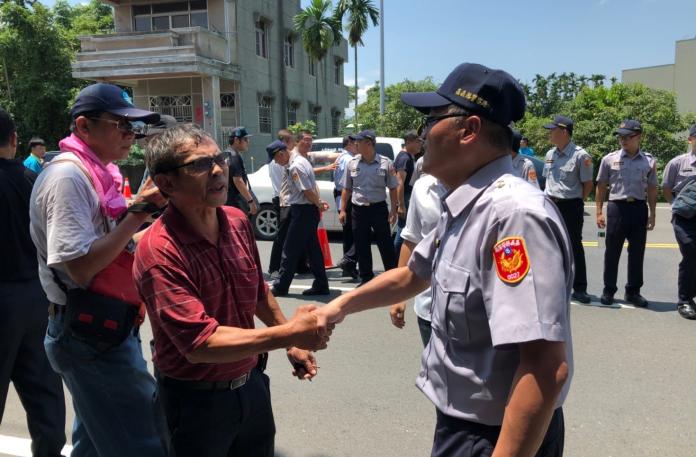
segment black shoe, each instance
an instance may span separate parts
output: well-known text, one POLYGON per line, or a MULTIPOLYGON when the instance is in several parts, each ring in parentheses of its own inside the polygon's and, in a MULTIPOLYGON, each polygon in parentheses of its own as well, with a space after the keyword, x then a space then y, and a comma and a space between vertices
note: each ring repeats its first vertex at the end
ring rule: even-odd
POLYGON ((601 304, 606 305, 611 305, 614 303, 614 299, 613 295, 608 295, 610 294, 603 293, 600 299, 601 304))
POLYGON ((577 292, 577 291, 572 293, 572 299, 584 304, 589 304, 591 301, 591 297, 585 292, 577 292))
POLYGON ((344 270, 349 269, 353 269, 353 271, 356 267, 356 262, 350 259, 343 257, 338 263, 336 266, 344 270))
POLYGON ((270 290, 274 297, 283 297, 288 295, 288 291, 281 291, 274 286, 276 285, 274 285, 270 287, 270 290))
POLYGON ((347 268, 342 268, 342 276, 345 277, 349 277, 353 279, 357 279, 359 276, 358 272, 355 268, 345 267, 347 268))
POLYGON ((678 312, 683 318, 691 320, 696 320, 696 304, 692 299, 687 302, 683 302, 677 303, 677 308, 678 312))
POLYGON ((308 289, 307 289, 302 292, 302 295, 306 296, 313 295, 311 296, 320 295, 330 295, 330 291, 328 287, 322 288, 318 288, 312 287, 308 289))
POLYGON ((645 308, 648 307, 649 303, 647 300, 638 293, 632 294, 626 293, 624 297, 624 300, 632 304, 637 307, 645 308))

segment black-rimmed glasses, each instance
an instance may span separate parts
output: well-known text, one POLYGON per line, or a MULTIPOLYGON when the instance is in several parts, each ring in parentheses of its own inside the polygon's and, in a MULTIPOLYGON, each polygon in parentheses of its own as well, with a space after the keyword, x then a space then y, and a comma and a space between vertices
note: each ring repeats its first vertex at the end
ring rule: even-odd
POLYGON ((417 132, 423 140, 427 134, 432 127, 438 122, 445 119, 449 118, 458 117, 467 117, 472 114, 464 112, 460 112, 458 113, 451 113, 439 115, 430 116, 430 115, 423 117, 421 124, 417 130, 417 132))

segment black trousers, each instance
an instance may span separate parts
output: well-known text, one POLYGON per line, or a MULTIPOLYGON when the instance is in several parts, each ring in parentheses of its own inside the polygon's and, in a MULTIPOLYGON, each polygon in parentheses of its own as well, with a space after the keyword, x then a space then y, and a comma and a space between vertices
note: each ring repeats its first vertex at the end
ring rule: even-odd
POLYGON ((273 198, 274 207, 278 216, 278 231, 273 243, 271 253, 269 265, 269 273, 280 270, 283 246, 286 238, 290 221, 290 206, 280 207, 278 197, 273 198))
POLYGON ((625 288, 627 294, 638 294, 643 284, 643 264, 647 233, 648 208, 645 201, 609 201, 607 208, 606 248, 604 259, 604 294, 613 295, 617 290, 617 283, 618 265, 624 242, 628 240, 628 278, 625 288))
POLYGON ((587 288, 587 280, 585 256, 584 249, 582 243, 582 234, 584 219, 584 204, 582 199, 569 199, 567 200, 554 200, 561 214, 569 234, 574 257, 575 273, 573 287, 574 291, 579 292, 586 292, 587 288))
POLYGON ((272 409, 268 376, 254 368, 246 385, 234 390, 196 390, 168 385, 159 378, 157 384, 157 397, 165 412, 170 437, 169 452, 170 457, 230 457, 234 456, 257 457, 272 457, 274 453, 275 426, 272 409))
POLYGON ((371 247, 372 232, 374 233, 385 271, 396 267, 397 264, 391 237, 391 231, 388 219, 389 215, 386 201, 368 206, 353 205, 353 219, 352 224, 360 277, 363 282, 368 281, 374 277, 371 247))
POLYGON ((675 234, 682 256, 678 272, 678 296, 679 302, 686 302, 696 297, 696 217, 689 219, 677 215, 673 215, 672 221, 675 234))
POLYGON ((48 302, 38 279, 19 282, 0 282, 0 346, 2 353, 0 360, 0 424, 3 416, 9 383, 12 382, 26 411, 29 431, 32 441, 32 452, 34 456, 61 456, 60 451, 66 442, 65 431, 65 402, 61 378, 52 369, 46 356, 44 342, 48 321, 48 302))
MULTIPOLYGON (((437 410, 437 420, 431 457, 491 457, 501 430, 501 426, 490 426, 448 416, 437 410)), ((563 455, 565 429, 562 408, 558 408, 554 412, 546 434, 538 451, 535 455, 539 457, 559 457, 563 455)))
POLYGON ((317 229, 320 217, 318 208, 313 204, 299 205, 290 206, 290 221, 281 259, 280 278, 273 284, 277 291, 287 293, 297 268, 298 261, 305 253, 309 261, 310 270, 314 276, 313 288, 329 288, 322 254, 317 234, 317 229))
POLYGON ((346 222, 342 229, 342 242, 343 258, 353 264, 354 267, 357 262, 357 258, 352 226, 353 214, 353 206, 351 200, 349 199, 346 206, 346 222))

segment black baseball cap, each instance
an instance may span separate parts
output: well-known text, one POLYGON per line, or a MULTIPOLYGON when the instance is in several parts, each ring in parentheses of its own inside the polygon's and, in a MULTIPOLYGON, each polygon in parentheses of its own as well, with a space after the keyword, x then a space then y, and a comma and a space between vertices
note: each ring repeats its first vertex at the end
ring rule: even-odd
POLYGON ((238 138, 241 139, 247 137, 251 137, 252 135, 248 133, 247 129, 244 127, 237 127, 231 132, 230 136, 230 140, 231 142, 234 138, 238 138))
POLYGON ((696 137, 696 124, 694 124, 691 128, 689 132, 689 136, 692 137, 696 137))
POLYGON ((511 147, 514 152, 517 153, 519 152, 521 141, 523 138, 522 133, 517 130, 513 129, 512 132, 512 143, 511 147))
POLYGON ((128 93, 119 87, 111 84, 103 83, 97 83, 86 87, 80 91, 70 112, 72 118, 75 119, 82 113, 94 111, 105 112, 123 117, 130 121, 142 121, 149 125, 158 122, 161 114, 137 108, 134 106, 128 93))
POLYGON ((629 135, 642 133, 642 127, 639 121, 633 120, 628 119, 621 122, 620 126, 614 132, 615 135, 629 135))
POLYGON ((376 135, 374 131, 372 130, 364 130, 355 135, 355 140, 358 141, 368 139, 374 142, 376 141, 376 135))
POLYGON ((425 114, 429 114, 431 109, 455 104, 474 114, 478 114, 500 125, 507 126, 512 122, 520 120, 524 115, 526 104, 524 93, 518 82, 508 73, 502 70, 492 69, 479 64, 464 63, 454 68, 436 92, 408 93, 402 93, 401 99, 404 103, 417 109, 425 114))
POLYGON ((287 150, 287 145, 280 140, 275 140, 266 147, 266 151, 268 155, 269 162, 273 160, 276 153, 283 150, 287 150))
POLYGON ((568 117, 560 115, 554 117, 552 122, 544 125, 543 127, 546 129, 563 128, 567 130, 572 132, 574 124, 573 120, 568 117))

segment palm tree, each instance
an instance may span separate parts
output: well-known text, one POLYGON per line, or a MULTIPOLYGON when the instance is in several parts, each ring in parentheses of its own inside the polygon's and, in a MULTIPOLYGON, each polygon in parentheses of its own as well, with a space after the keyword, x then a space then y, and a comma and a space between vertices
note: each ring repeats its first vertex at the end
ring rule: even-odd
POLYGON ((346 26, 348 33, 348 42, 354 49, 355 83, 355 106, 354 123, 357 128, 358 122, 357 112, 358 98, 358 69, 357 46, 364 46, 362 37, 369 27, 368 20, 371 21, 373 26, 379 25, 380 13, 371 0, 339 0, 334 14, 342 21, 346 13, 349 13, 346 26))
MULTIPOLYGON (((308 56, 316 62, 318 68, 320 62, 325 58, 332 45, 339 45, 341 38, 341 21, 336 16, 330 13, 332 6, 331 0, 312 0, 311 4, 294 16, 294 28, 301 36, 303 47, 308 56)), ((319 79, 317 73, 316 84, 316 103, 318 106, 319 79)))

